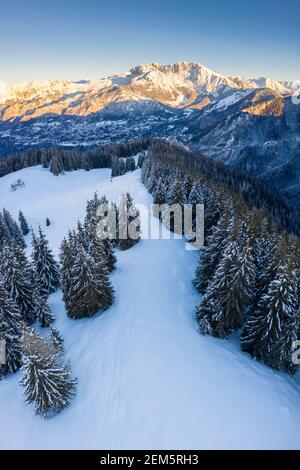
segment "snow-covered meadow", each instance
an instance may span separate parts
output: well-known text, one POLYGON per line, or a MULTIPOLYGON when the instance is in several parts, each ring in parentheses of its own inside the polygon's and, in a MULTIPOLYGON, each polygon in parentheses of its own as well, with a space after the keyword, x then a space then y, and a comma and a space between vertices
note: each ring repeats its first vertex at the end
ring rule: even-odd
MULTIPOLYGON (((111 276, 117 297, 112 307, 103 314, 90 319, 72 320, 65 315, 60 292, 50 296, 49 302, 56 317, 56 326, 65 338, 67 358, 71 360, 73 375, 78 377, 77 395, 70 407, 55 417, 46 420, 35 415, 32 407, 24 404, 22 389, 18 384, 20 372, 0 382, 0 449, 114 449, 118 448, 175 449, 218 449, 260 448, 271 449, 300 448, 300 386, 296 379, 270 369, 257 363, 241 352, 235 339, 221 341, 199 335, 194 317, 194 309, 200 298, 190 283, 198 256, 194 251, 186 251, 184 240, 143 240, 129 251, 117 253, 117 268, 111 276)), ((141 182, 139 170, 110 180, 110 170, 77 171, 56 177, 42 167, 33 167, 0 178, 0 210, 4 205, 16 218, 20 208, 34 229, 41 224, 56 255, 63 237, 84 215, 86 201, 96 191, 115 201, 123 192, 130 191, 137 203, 149 205, 152 199, 141 182), (20 177, 26 186, 12 193, 9 186, 20 177), (51 220, 51 226, 45 227, 46 216, 51 220)))

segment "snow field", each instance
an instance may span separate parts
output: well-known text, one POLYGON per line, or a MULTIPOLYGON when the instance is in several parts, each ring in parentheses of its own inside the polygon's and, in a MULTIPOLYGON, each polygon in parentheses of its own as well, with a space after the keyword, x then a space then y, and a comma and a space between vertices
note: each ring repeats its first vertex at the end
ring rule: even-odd
MULTIPOLYGON (((18 384, 20 372, 0 383, 0 449, 27 449, 118 449, 140 448, 151 449, 233 449, 248 448, 283 449, 300 447, 299 420, 300 416, 299 387, 296 380, 257 363, 240 351, 237 338, 223 341, 199 335, 194 317, 194 309, 200 298, 190 283, 198 254, 184 249, 184 240, 144 240, 126 252, 117 252, 117 268, 111 277, 116 293, 116 301, 109 310, 91 319, 73 320, 66 317, 60 291, 50 296, 49 303, 57 319, 55 325, 65 337, 66 357, 71 360, 73 374, 79 379, 77 394, 70 407, 55 417, 46 420, 34 415, 33 407, 23 404, 22 389, 18 384)), ((35 229, 40 222, 56 255, 63 237, 84 216, 86 201, 96 191, 113 201, 126 191, 131 192, 136 202, 147 205, 151 203, 151 197, 141 183, 139 170, 110 180, 110 170, 77 171, 56 177, 42 167, 34 167, 0 178, 0 208, 5 207, 16 217, 20 208, 35 229), (26 187, 15 192, 10 192, 10 184, 18 178, 23 178, 26 187), (47 215, 51 221, 50 227, 44 227, 47 215)))

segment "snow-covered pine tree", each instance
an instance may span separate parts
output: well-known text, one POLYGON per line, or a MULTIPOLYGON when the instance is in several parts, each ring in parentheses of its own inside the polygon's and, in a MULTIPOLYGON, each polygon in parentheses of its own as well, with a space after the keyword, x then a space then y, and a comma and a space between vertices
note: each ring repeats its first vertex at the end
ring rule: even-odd
POLYGON ((53 154, 50 164, 50 170, 53 174, 53 175, 57 176, 64 173, 64 166, 62 160, 62 158, 58 155, 53 154))
POLYGON ((54 316, 51 311, 49 306, 48 306, 46 297, 39 291, 38 286, 35 288, 34 297, 33 295, 34 303, 34 307, 37 317, 38 320, 41 327, 46 328, 50 326, 54 321, 54 316))
POLYGON ((191 189, 192 189, 193 181, 189 175, 183 177, 183 182, 184 192, 186 197, 186 201, 188 201, 191 189))
POLYGON ((283 326, 286 320, 294 316, 298 307, 297 286, 297 278, 295 269, 291 264, 288 256, 281 254, 278 259, 278 266, 276 276, 271 282, 266 293, 262 295, 255 310, 249 315, 241 335, 241 344, 242 350, 249 352, 255 358, 262 361, 271 366, 273 365, 271 356, 272 348, 278 343, 283 332, 283 326))
POLYGON ((58 262, 57 264, 50 249, 48 245, 48 242, 44 234, 39 227, 38 237, 33 233, 32 247, 33 245, 33 252, 32 254, 33 264, 36 275, 41 291, 43 295, 47 295, 55 291, 59 286, 60 275, 58 262))
POLYGON ((194 205, 199 204, 203 204, 204 202, 204 196, 203 191, 201 186, 200 181, 196 180, 192 183, 191 189, 189 193, 188 199, 188 203, 194 205))
POLYGON ((176 220, 175 214, 172 211, 170 214, 170 220, 167 220, 164 215, 163 221, 171 232, 183 233, 183 208, 186 201, 186 194, 184 186, 181 180, 177 176, 170 186, 167 195, 167 202, 170 206, 174 205, 178 205, 181 212, 181 218, 176 220))
POLYGON ((153 203, 156 204, 164 204, 166 201, 166 188, 163 180, 160 176, 157 182, 157 183, 157 184, 153 191, 152 196, 153 194, 153 203))
MULTIPOLYGON (((106 267, 94 261, 93 257, 82 248, 79 244, 77 253, 75 257, 70 276, 71 284, 68 291, 63 291, 68 316, 72 318, 77 318, 90 317, 101 311, 106 309, 113 303, 113 289, 110 283, 106 267)), ((64 285, 61 287, 64 289, 64 285)))
POLYGON ((186 196, 185 189, 182 182, 181 182, 179 178, 175 178, 169 189, 167 196, 167 200, 168 204, 180 204, 182 207, 186 202, 186 196))
POLYGON ((0 364, 0 379, 4 377, 7 374, 16 372, 20 368, 22 359, 21 360, 20 341, 20 337, 16 333, 12 325, 4 315, 0 312, 0 341, 4 341, 5 347, 5 364, 0 364))
POLYGON ((49 415, 58 413, 68 406, 75 393, 76 380, 72 379, 70 369, 62 361, 59 351, 49 342, 42 338, 33 330, 24 330, 22 341, 23 363, 23 376, 20 383, 24 388, 24 392, 26 399, 26 403, 34 403, 36 413, 45 417, 49 415))
POLYGON ((9 242, 11 241, 9 232, 3 217, 2 213, 0 211, 0 250, 4 241, 9 242))
POLYGON ((19 211, 19 220, 21 231, 23 236, 26 236, 30 231, 29 226, 25 217, 22 211, 19 211))
POLYGON ((68 238, 63 240, 60 251, 61 274, 60 283, 63 294, 63 301, 68 309, 68 303, 71 299, 71 293, 70 293, 72 285, 72 270, 76 254, 75 239, 74 234, 69 231, 68 238))
POLYGON ((0 340, 5 341, 5 364, 0 365, 0 379, 8 373, 14 373, 20 368, 21 364, 20 338, 21 332, 21 313, 15 302, 10 297, 1 280, 0 281, 0 340))
POLYGON ((221 218, 217 225, 212 230, 212 232, 207 242, 207 247, 203 249, 199 257, 198 264, 195 271, 195 275, 193 280, 193 284, 199 292, 203 294, 208 287, 215 273, 219 263, 224 253, 225 248, 229 241, 229 239, 233 225, 232 219, 227 212, 221 217, 221 218))
POLYGON ((126 171, 133 171, 137 168, 136 167, 135 161, 133 157, 127 157, 126 160, 126 171))
POLYGON ((138 157, 138 161, 137 166, 138 168, 142 168, 144 162, 146 158, 146 154, 142 153, 140 153, 138 157))
POLYGON ((154 163, 149 160, 151 159, 144 159, 143 164, 142 162, 141 180, 144 185, 149 189, 148 186, 148 181, 151 171, 153 164, 154 163))
POLYGON ((217 224, 223 212, 223 201, 225 197, 225 193, 223 196, 220 190, 218 191, 214 190, 214 188, 206 188, 206 191, 204 191, 204 208, 205 230, 205 241, 211 233, 212 228, 217 224))
POLYGON ((18 225, 9 212, 5 209, 3 209, 3 220, 6 226, 8 237, 8 241, 16 241, 25 249, 26 245, 21 231, 18 225))
POLYGON ((88 234, 88 232, 85 226, 83 226, 81 222, 78 221, 77 226, 76 232, 75 233, 76 243, 81 246, 83 246, 86 251, 89 251, 90 249, 90 242, 88 234))
POLYGON ((132 196, 127 192, 126 195, 122 197, 120 202, 119 221, 119 245, 121 250, 125 250, 130 248, 140 241, 140 216, 139 212, 135 206, 133 200, 132 196))
POLYGON ((116 257, 115 257, 112 244, 108 238, 101 240, 95 232, 91 239, 91 254, 94 259, 96 263, 100 263, 104 265, 107 269, 109 273, 113 271, 116 263, 116 257))
POLYGON ((232 240, 225 249, 224 255, 213 278, 208 290, 196 312, 200 330, 204 334, 211 334, 222 339, 238 329, 242 326, 249 305, 252 300, 255 277, 255 272, 254 263, 251 246, 247 246, 244 250, 241 250, 234 235, 232 240))
POLYGON ((55 350, 56 351, 60 354, 63 354, 64 352, 64 339, 60 333, 57 329, 52 327, 50 331, 50 339, 53 346, 55 350))
MULTIPOLYGON (((0 263, 0 270, 2 274, 3 284, 11 297, 19 307, 21 312, 22 318, 28 325, 32 324, 36 319, 36 315, 34 307, 33 294, 33 289, 31 271, 27 269, 17 256, 13 249, 5 242, 2 248, 2 255, 0 263)), ((21 252, 19 252, 20 257, 21 252)))
POLYGON ((22 315, 20 309, 13 299, 10 296, 4 285, 2 278, 0 276, 0 312, 7 320, 11 325, 17 336, 21 334, 22 315))
POLYGON ((154 203, 153 209, 153 213, 154 217, 159 217, 161 220, 162 214, 162 212, 159 207, 156 207, 156 205, 162 206, 160 205, 166 204, 166 197, 167 193, 165 184, 162 178, 160 177, 159 177, 156 185, 152 193, 153 197, 153 205, 154 203))
POLYGON ((91 221, 94 221, 94 223, 97 223, 96 217, 97 215, 97 210, 100 204, 108 204, 107 200, 104 195, 100 200, 97 193, 98 192, 95 192, 93 198, 87 201, 86 210, 85 224, 85 228, 86 228, 90 225, 91 221))
POLYGON ((280 243, 279 236, 271 227, 271 233, 269 225, 266 226, 259 213, 257 218, 260 225, 258 233, 255 233, 253 239, 255 261, 257 274, 256 285, 256 297, 258 301, 263 294, 267 292, 268 287, 273 279, 275 278, 278 263, 277 254, 278 247, 280 243))
POLYGON ((286 372, 290 374, 294 374, 297 371, 298 367, 292 360, 294 350, 293 343, 299 339, 300 311, 300 309, 297 309, 286 317, 282 326, 282 329, 278 339, 272 346, 269 359, 268 364, 275 368, 286 372))
POLYGON ((12 246, 12 251, 15 257, 20 269, 22 270, 24 278, 29 279, 32 285, 32 289, 34 290, 34 285, 36 284, 35 273, 32 265, 26 256, 24 248, 16 241, 14 241, 11 246, 12 246))
POLYGON ((96 262, 99 262, 97 258, 101 258, 101 262, 104 262, 109 272, 113 270, 116 262, 116 258, 113 250, 113 246, 109 238, 110 230, 110 219, 103 228, 104 232, 100 237, 98 234, 98 224, 105 219, 109 218, 109 204, 107 198, 103 195, 99 200, 95 193, 94 200, 89 201, 85 223, 86 235, 89 241, 89 247, 85 243, 85 248, 94 258, 96 262), (101 207, 101 214, 99 213, 98 208, 101 207))
POLYGON ((158 166, 152 166, 150 169, 149 173, 147 172, 146 171, 145 178, 145 182, 149 192, 152 193, 155 189, 157 182, 160 176, 158 166))

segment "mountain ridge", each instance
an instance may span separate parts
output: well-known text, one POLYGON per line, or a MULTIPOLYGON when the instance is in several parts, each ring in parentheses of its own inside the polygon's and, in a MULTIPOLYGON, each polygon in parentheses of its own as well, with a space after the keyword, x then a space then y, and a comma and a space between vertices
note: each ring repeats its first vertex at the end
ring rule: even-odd
POLYGON ((27 121, 48 114, 85 116, 101 111, 109 104, 129 101, 150 100, 176 108, 194 108, 205 107, 207 103, 215 102, 229 95, 232 91, 262 88, 268 88, 287 96, 292 93, 292 88, 288 88, 287 83, 292 87, 293 82, 281 82, 267 78, 247 79, 240 76, 228 77, 218 72, 213 71, 198 62, 181 62, 164 65, 155 63, 149 64, 141 64, 125 72, 94 80, 71 81, 67 80, 45 80, 6 85, 0 103, 0 118, 1 122, 27 121))

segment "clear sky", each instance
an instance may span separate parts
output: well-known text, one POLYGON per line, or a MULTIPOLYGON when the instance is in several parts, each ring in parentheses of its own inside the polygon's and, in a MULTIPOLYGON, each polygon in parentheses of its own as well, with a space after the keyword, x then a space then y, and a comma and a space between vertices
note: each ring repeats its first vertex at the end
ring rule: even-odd
POLYGON ((46 1, 28 0, 11 0, 0 3, 0 79, 9 83, 41 79, 67 79, 98 78, 125 70, 137 64, 150 62, 171 63, 181 60, 198 61, 210 68, 228 75, 240 74, 249 77, 267 75, 277 79, 300 80, 300 0, 205 0, 80 0, 50 0, 46 1))

